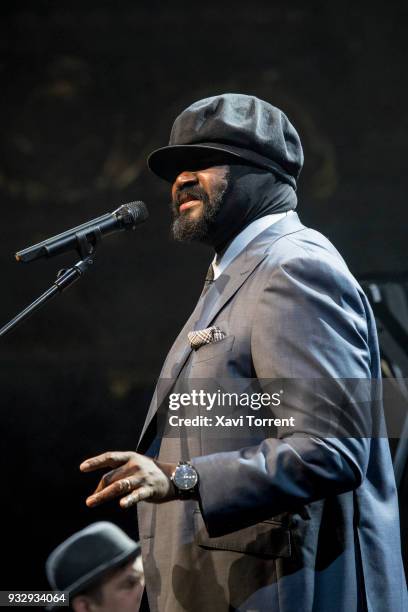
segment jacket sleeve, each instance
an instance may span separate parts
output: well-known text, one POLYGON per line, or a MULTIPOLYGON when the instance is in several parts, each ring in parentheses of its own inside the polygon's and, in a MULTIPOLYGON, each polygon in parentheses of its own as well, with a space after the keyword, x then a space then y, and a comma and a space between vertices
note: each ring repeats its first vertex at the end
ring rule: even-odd
POLYGON ((361 290, 344 265, 336 266, 312 257, 297 258, 273 269, 257 300, 252 326, 251 347, 254 372, 259 381, 290 379, 301 381, 330 381, 327 390, 324 384, 309 384, 306 400, 300 398, 298 405, 283 402, 276 414, 280 416, 296 413, 296 423, 293 429, 275 437, 266 438, 259 444, 231 452, 222 452, 194 458, 192 462, 199 474, 200 506, 210 537, 234 531, 284 512, 293 512, 308 503, 357 488, 364 478, 369 454, 369 437, 362 433, 371 418, 370 384, 359 390, 359 402, 352 397, 345 380, 370 380, 370 352, 367 335, 366 304, 361 290), (335 410, 340 415, 342 435, 324 436, 325 428, 318 424, 313 413, 317 401, 325 425, 335 410))

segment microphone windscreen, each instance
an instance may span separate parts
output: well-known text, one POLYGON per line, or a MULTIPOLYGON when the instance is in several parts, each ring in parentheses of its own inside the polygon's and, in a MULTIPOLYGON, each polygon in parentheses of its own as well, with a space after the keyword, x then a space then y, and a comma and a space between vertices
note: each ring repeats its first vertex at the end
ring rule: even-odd
POLYGON ((134 201, 136 202, 131 202, 121 205, 115 212, 116 215, 121 217, 123 225, 130 228, 135 226, 146 221, 149 215, 146 205, 141 201, 134 201))

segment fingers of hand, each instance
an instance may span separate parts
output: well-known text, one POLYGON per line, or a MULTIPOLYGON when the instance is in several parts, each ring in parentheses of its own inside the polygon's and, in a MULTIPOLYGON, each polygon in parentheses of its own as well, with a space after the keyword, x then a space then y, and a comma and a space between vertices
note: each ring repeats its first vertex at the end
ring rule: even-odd
POLYGON ((120 506, 123 508, 128 508, 136 504, 141 501, 149 499, 153 494, 153 487, 146 485, 144 486, 140 486, 139 488, 120 500, 120 506))
POLYGON ((131 451, 125 452, 114 451, 110 451, 94 457, 90 458, 86 460, 80 464, 80 470, 84 472, 90 472, 99 469, 108 467, 113 468, 119 467, 128 461, 137 454, 131 451))
POLYGON ((87 506, 92 507, 120 496, 128 493, 142 484, 142 480, 140 477, 130 476, 130 477, 121 479, 98 491, 99 485, 94 494, 87 498, 86 502, 87 506))
POLYGON ((94 493, 98 493, 113 483, 129 476, 133 476, 137 472, 139 471, 139 467, 136 465, 130 465, 128 461, 124 466, 112 470, 106 473, 101 479, 94 493))

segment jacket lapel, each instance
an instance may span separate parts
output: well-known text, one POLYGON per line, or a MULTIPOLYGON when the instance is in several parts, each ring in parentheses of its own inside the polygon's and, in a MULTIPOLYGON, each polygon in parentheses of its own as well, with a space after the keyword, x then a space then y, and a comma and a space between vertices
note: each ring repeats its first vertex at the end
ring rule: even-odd
POLYGON ((212 283, 207 291, 202 293, 193 312, 181 331, 169 352, 162 369, 149 409, 139 441, 139 446, 158 408, 166 397, 186 362, 192 350, 187 337, 189 331, 207 328, 219 312, 234 295, 268 254, 274 242, 285 235, 299 231, 304 228, 296 213, 286 217, 265 230, 252 241, 231 263, 221 276, 212 283))

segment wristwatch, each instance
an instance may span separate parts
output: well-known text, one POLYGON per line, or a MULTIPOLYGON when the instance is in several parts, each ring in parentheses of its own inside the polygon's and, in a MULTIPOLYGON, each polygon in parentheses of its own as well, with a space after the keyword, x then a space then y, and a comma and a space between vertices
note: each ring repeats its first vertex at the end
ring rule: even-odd
POLYGON ((179 499, 188 499, 192 497, 197 490, 198 478, 198 474, 195 468, 188 462, 184 461, 180 461, 171 476, 170 479, 173 483, 178 494, 179 499))

